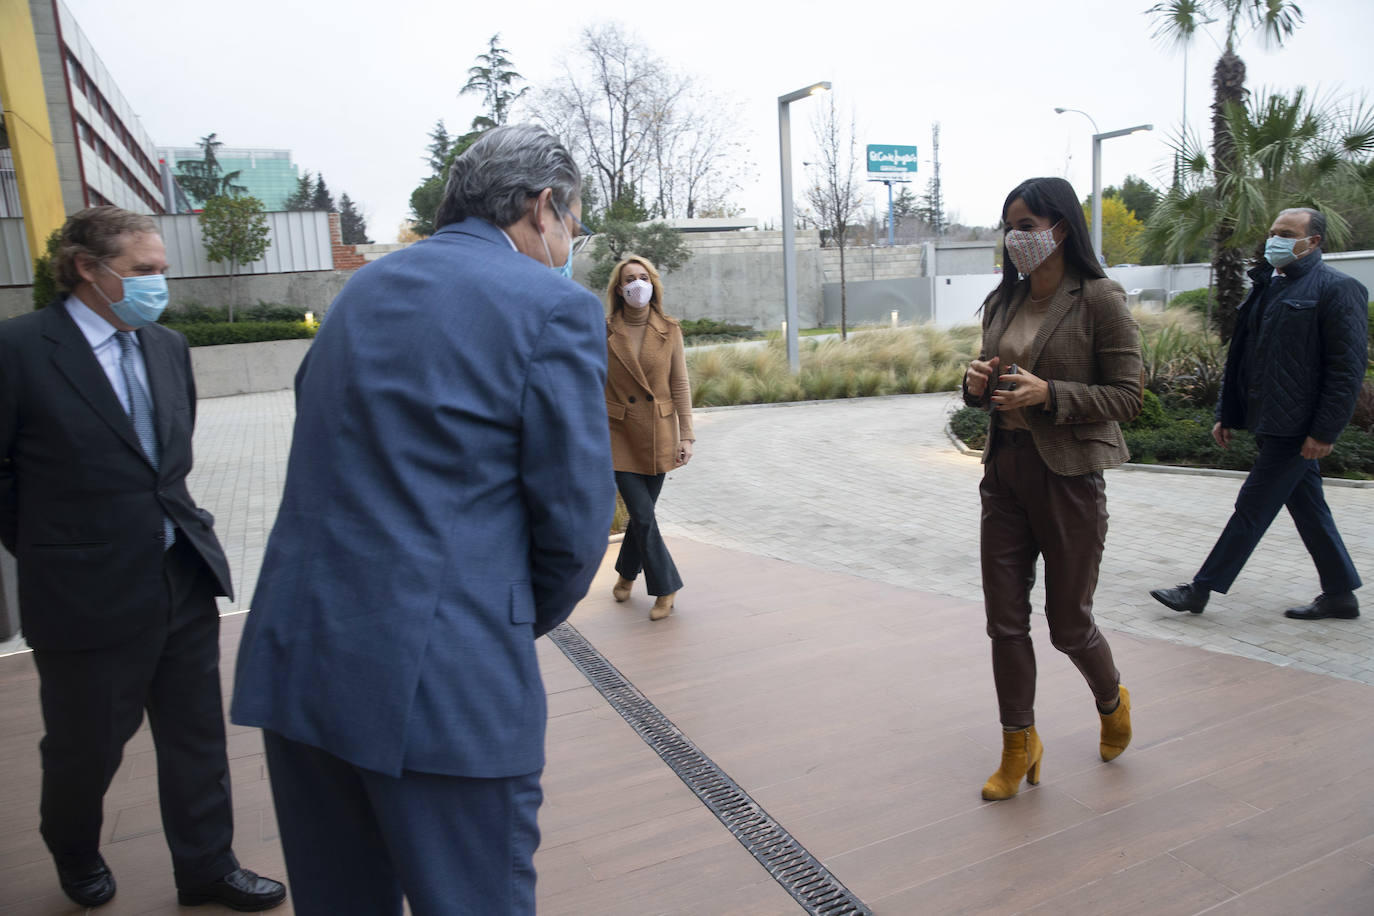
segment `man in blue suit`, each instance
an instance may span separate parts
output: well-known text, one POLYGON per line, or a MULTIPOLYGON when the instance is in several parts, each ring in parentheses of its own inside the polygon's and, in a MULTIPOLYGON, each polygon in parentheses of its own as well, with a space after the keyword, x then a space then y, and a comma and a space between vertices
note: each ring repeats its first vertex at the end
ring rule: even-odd
POLYGON ((581 176, 569 152, 540 127, 510 126, 490 130, 453 163, 432 237, 362 268, 336 299, 296 378, 297 416, 284 493, 240 646, 232 719, 262 728, 280 830, 297 914, 400 914, 403 894, 416 914, 532 914, 546 706, 533 640, 561 623, 585 593, 606 547, 614 494, 604 402, 604 317, 598 298, 567 278, 579 224, 581 176))

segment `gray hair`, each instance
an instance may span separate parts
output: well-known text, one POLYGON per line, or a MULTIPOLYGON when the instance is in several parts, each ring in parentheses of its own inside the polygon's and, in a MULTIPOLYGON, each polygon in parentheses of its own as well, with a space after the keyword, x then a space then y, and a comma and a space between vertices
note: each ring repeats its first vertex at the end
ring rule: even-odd
POLYGON ((69 217, 61 229, 52 267, 53 275, 61 289, 72 291, 83 281, 77 267, 77 257, 82 254, 101 264, 121 254, 126 243, 125 235, 147 233, 158 234, 158 225, 151 217, 112 206, 97 206, 81 210, 69 217))
POLYGON ((512 225, 524 215, 528 200, 547 188, 552 188, 554 204, 566 211, 580 194, 581 176, 576 162, 556 137, 544 129, 531 123, 493 128, 487 131, 453 162, 434 224, 438 228, 471 217, 479 217, 501 228, 512 225))
POLYGON ((1311 236, 1318 236, 1325 237, 1326 225, 1326 216, 1318 210, 1306 207, 1284 209, 1280 215, 1291 213, 1302 213, 1307 215, 1309 219, 1307 233, 1311 236))

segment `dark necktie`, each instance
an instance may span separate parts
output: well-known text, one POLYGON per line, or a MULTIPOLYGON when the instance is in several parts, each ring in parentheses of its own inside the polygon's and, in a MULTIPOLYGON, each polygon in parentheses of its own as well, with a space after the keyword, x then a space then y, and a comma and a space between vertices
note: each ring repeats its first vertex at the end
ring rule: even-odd
MULTIPOLYGON (((142 449, 150 464, 157 470, 160 464, 160 452, 155 429, 154 416, 150 399, 137 377, 134 364, 134 339, 132 331, 117 331, 116 335, 120 348, 120 369, 126 384, 130 405, 130 417, 142 449)), ((163 536, 164 550, 171 547, 175 539, 175 531, 170 519, 163 515, 163 536)))

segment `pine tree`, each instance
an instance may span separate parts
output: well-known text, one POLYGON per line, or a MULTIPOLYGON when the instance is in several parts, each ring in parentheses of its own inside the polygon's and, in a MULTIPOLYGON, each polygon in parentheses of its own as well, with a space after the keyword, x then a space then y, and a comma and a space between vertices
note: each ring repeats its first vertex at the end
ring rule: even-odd
POLYGON ((469 79, 459 94, 479 94, 483 97, 485 113, 474 118, 471 126, 475 132, 506 124, 512 107, 526 92, 528 86, 512 92, 514 84, 518 81, 523 82, 524 78, 512 68, 513 62, 509 57, 509 51, 499 46, 500 37, 499 32, 490 38, 488 51, 477 56, 477 64, 469 69, 469 79))
POLYGON ((337 207, 333 198, 328 189, 325 181, 321 172, 317 177, 311 201, 311 209, 337 213, 337 207))
POLYGON ((310 170, 306 170, 297 180, 296 188, 284 203, 283 209, 289 211, 307 211, 313 209, 314 184, 310 170))
POLYGON ((365 218, 357 209, 346 192, 340 195, 339 203, 340 223, 342 242, 349 245, 371 244, 372 240, 367 237, 365 218))

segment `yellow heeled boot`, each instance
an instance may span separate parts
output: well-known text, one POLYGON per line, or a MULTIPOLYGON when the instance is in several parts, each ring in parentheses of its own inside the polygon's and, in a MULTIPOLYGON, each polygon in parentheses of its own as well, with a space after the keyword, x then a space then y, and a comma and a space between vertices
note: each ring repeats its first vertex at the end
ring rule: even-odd
POLYGON ((1031 786, 1039 783, 1043 749, 1043 745, 1032 725, 1025 729, 1014 731, 1003 731, 1003 749, 1001 766, 987 781, 982 790, 982 797, 986 800, 1003 800, 1016 796, 1023 776, 1031 786))
POLYGON ((651 621, 655 621, 663 619, 669 616, 672 611, 674 605, 675 593, 659 596, 652 607, 649 616, 651 621))
POLYGON ((1122 685, 1119 689, 1119 702, 1117 707, 1111 714, 1101 715, 1100 752, 1102 761, 1111 761, 1120 755, 1129 745, 1132 735, 1132 729, 1130 715, 1130 694, 1122 685))
POLYGON ((618 602, 624 602, 630 597, 633 581, 618 576, 617 581, 612 590, 613 598, 618 602))

